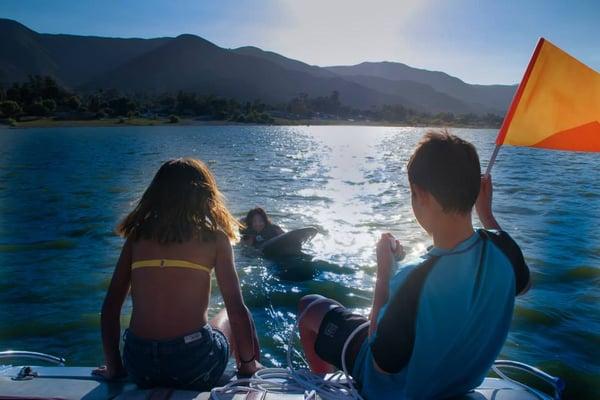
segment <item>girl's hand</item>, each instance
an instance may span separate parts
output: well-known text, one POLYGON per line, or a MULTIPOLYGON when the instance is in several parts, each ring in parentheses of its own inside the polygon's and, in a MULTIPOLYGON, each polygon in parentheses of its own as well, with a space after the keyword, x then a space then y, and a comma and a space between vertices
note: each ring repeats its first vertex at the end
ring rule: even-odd
POLYGON ((245 363, 241 363, 238 367, 238 375, 246 377, 247 376, 251 376, 259 370, 265 368, 261 363, 256 360, 251 361, 253 362, 245 363))
POLYGON ((123 368, 117 369, 111 368, 105 365, 100 367, 93 370, 91 375, 97 376, 103 379, 108 380, 114 380, 123 378, 127 376, 127 372, 123 368))

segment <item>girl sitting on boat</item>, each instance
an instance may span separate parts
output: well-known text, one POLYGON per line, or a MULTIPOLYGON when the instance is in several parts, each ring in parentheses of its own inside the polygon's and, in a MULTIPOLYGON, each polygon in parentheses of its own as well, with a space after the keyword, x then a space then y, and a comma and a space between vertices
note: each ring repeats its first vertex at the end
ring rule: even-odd
POLYGON ((243 221, 245 228, 241 231, 242 235, 242 241, 244 244, 251 245, 258 247, 266 241, 275 237, 283 234, 284 232, 280 226, 273 224, 263 208, 257 207, 248 212, 248 213, 243 221))
POLYGON ((259 361, 259 346, 252 317, 244 303, 234 263, 231 241, 235 239, 238 223, 227 209, 212 173, 201 161, 187 158, 168 161, 163 164, 133 211, 119 224, 117 231, 126 239, 102 307, 101 327, 106 365, 93 372, 108 379, 121 377, 127 374, 141 387, 164 386, 205 391, 215 385, 225 370, 230 353, 235 357, 239 375, 250 375, 262 367, 259 361), (125 331, 123 357, 119 354, 120 316, 123 303, 130 289, 133 306, 129 328, 125 331), (213 269, 226 307, 209 321, 208 312, 213 269))

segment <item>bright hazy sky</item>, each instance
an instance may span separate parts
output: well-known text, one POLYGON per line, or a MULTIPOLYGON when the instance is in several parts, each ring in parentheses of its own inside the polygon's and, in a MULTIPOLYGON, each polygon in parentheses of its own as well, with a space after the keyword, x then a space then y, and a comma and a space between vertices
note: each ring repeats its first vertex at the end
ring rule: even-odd
POLYGON ((183 33, 196 34, 222 47, 229 48, 252 45, 312 64, 323 66, 356 64, 365 61, 397 61, 416 67, 443 71, 472 83, 518 83, 538 38, 543 36, 593 68, 600 71, 600 0, 349 0, 52 0, 0 0, 0 16, 17 20, 38 32, 125 37, 141 37, 176 36, 183 33))

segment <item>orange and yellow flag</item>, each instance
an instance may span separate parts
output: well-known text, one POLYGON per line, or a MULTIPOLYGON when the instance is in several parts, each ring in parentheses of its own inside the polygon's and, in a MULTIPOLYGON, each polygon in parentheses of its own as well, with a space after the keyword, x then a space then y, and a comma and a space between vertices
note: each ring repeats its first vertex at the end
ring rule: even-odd
POLYGON ((518 88, 503 123, 496 141, 497 145, 527 146, 551 149, 596 152, 600 152, 600 74, 541 37, 538 43, 521 83, 518 88))

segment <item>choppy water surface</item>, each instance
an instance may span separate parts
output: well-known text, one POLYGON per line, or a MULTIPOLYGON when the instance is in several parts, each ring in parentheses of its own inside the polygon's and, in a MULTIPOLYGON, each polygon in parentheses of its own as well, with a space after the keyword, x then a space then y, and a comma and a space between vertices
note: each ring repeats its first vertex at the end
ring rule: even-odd
MULTIPOLYGON (((77 128, 0 130, 0 347, 48 352, 66 357, 70 364, 99 364, 102 360, 99 332, 99 310, 122 243, 111 231, 148 184, 160 164, 171 157, 192 156, 206 161, 214 172, 232 210, 239 216, 255 205, 263 205, 286 230, 313 224, 323 231, 306 249, 314 259, 294 268, 286 268, 257 256, 251 249, 236 248, 237 265, 246 301, 256 319, 266 364, 281 365, 284 361, 286 336, 295 318, 297 300, 306 293, 330 295, 360 313, 369 312, 375 269, 374 244, 380 232, 391 231, 401 239, 411 257, 423 251, 430 243, 412 216, 405 164, 423 130, 414 128, 346 127, 263 127, 217 126, 213 127, 77 128)), ((496 214, 501 224, 521 245, 533 272, 534 288, 517 302, 512 328, 501 357, 530 363, 566 378, 571 399, 600 397, 600 154, 555 152, 524 148, 502 148, 494 170, 496 214)), ((455 131, 475 144, 485 164, 493 148, 494 130, 464 130, 455 131)), ((213 312, 223 303, 215 290, 213 312)), ((127 303, 123 319, 126 324, 131 306, 127 303)))

